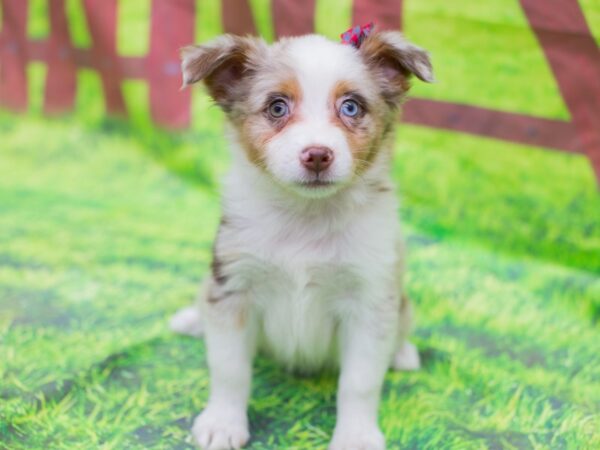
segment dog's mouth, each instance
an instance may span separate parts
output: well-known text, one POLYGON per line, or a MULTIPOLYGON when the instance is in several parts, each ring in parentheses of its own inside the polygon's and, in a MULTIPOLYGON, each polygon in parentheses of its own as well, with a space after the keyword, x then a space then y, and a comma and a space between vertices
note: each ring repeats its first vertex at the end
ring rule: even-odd
POLYGON ((311 198, 322 198, 327 197, 338 191, 339 187, 339 182, 316 179, 311 180, 303 180, 295 183, 296 192, 303 196, 311 198))
POLYGON ((300 186, 310 189, 324 188, 331 187, 335 185, 335 182, 331 181, 320 180, 316 179, 317 180, 305 181, 300 183, 300 186))

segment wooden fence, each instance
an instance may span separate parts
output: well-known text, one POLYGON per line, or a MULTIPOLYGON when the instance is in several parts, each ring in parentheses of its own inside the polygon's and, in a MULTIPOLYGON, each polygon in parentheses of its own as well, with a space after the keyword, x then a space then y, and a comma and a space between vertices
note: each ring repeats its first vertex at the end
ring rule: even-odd
MULTIPOLYGON (((0 0, 3 14, 0 38, 0 106, 15 111, 24 111, 28 106, 26 68, 29 61, 42 61, 48 66, 43 109, 50 115, 72 110, 75 101, 77 68, 83 67, 95 69, 101 77, 108 114, 126 116, 126 108, 121 89, 123 79, 144 79, 149 83, 150 113, 156 123, 171 130, 189 126, 191 100, 189 91, 178 92, 181 84, 177 49, 194 41, 195 0, 152 0, 149 53, 144 57, 123 57, 116 53, 117 0, 82 0, 92 41, 90 49, 76 48, 71 42, 65 9, 65 0, 49 0, 50 35, 46 40, 29 40, 26 35, 28 11, 28 0, 0 0)), ((407 102, 402 119, 409 123, 463 132, 587 155, 600 181, 600 51, 591 33, 577 0, 520 0, 520 4, 544 52, 571 116, 569 121, 557 120, 501 111, 470 105, 415 98, 407 102)), ((271 0, 275 37, 308 33, 314 30, 315 0, 271 0)), ((354 0, 352 8, 353 22, 360 24, 375 20, 380 28, 399 29, 402 24, 402 0, 354 0)), ((223 28, 226 32, 241 34, 257 33, 248 0, 221 0, 223 28)))

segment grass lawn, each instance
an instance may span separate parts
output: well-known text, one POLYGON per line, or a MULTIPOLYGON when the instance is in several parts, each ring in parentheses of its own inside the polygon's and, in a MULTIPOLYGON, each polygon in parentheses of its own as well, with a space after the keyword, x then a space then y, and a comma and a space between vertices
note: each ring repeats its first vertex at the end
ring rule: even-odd
MULTIPOLYGON (((80 73, 77 111, 69 117, 49 120, 39 115, 45 70, 41 64, 30 65, 32 108, 26 116, 0 114, 0 449, 152 449, 191 448, 188 428, 206 401, 208 380, 203 341, 170 334, 166 319, 180 307, 189 304, 209 266, 212 238, 219 220, 218 181, 228 165, 221 114, 199 89, 194 95, 194 127, 177 135, 156 130, 148 122, 142 82, 128 82, 124 88, 133 119, 127 123, 104 119, 97 75, 85 70, 80 73)), ((407 287, 417 309, 416 341, 425 367, 416 373, 388 373, 379 417, 391 449, 600 448, 600 197, 590 166, 584 157, 431 129, 402 125, 398 133, 394 171, 403 205, 398 218, 404 223, 409 247, 407 287)), ((472 6, 459 14, 442 1, 407 2, 406 31, 411 38, 432 50, 439 84, 415 88, 418 95, 556 118, 569 117, 545 62, 515 2, 493 1, 485 8, 472 6)), ((287 374, 268 360, 258 358, 249 413, 253 437, 249 449, 320 449, 326 446, 335 421, 335 379, 329 375, 305 379, 287 374)), ((319 2, 317 29, 335 37, 350 15, 337 16, 339 31, 325 20, 336 3, 329 0, 319 2)), ((219 10, 206 2, 199 17, 199 38, 217 34, 214 22, 219 10)), ((252 0, 261 32, 269 35, 267 2, 252 0)), ((144 42, 136 42, 132 31, 123 51, 143 54, 144 42)), ((123 10, 124 20, 137 21, 144 10, 123 10)), ((600 6, 584 1, 588 17, 598 17, 600 6)), ((44 24, 32 26, 31 33, 44 34, 44 24)))

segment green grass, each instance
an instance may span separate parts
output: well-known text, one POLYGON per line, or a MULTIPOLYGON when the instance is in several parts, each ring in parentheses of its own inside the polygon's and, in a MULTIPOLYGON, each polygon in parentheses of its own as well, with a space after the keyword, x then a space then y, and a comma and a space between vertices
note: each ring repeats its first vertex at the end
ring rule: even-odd
MULTIPOLYGON (((128 123, 105 119, 96 73, 80 71, 76 113, 62 119, 47 120, 40 116, 45 67, 38 63, 29 69, 33 103, 27 116, 0 115, 0 449, 191 448, 188 429, 206 401, 208 380, 203 341, 172 335, 165 326, 170 313, 190 303, 208 267, 213 234, 219 220, 218 181, 228 164, 222 114, 199 89, 193 94, 194 124, 189 131, 175 134, 158 130, 149 122, 144 83, 127 83, 124 94, 133 119, 128 123)), ((588 162, 582 157, 426 128, 400 126, 393 170, 402 200, 400 215, 409 242, 407 288, 417 307, 416 342, 425 362, 421 372, 388 374, 380 415, 389 448, 455 449, 540 448, 594 449, 600 446, 600 197, 588 162)), ((561 118, 565 108, 515 2, 466 3, 460 13, 437 1, 407 2, 406 33, 434 51, 440 84, 417 88, 417 94, 561 118), (488 22, 497 23, 497 33, 489 33, 488 22), (533 73, 540 83, 528 83, 533 73), (524 51, 510 52, 523 44, 524 51)), ((335 421, 335 379, 330 375, 304 379, 290 375, 262 357, 257 361, 250 415, 253 437, 249 449, 324 449, 335 421)), ((218 32, 218 7, 203 1, 197 35, 203 40, 218 32)), ((265 1, 253 0, 252 5, 264 33, 270 33, 265 1)), ((320 3, 317 26, 326 29, 334 2, 320 3)), ((587 1, 585 13, 598 15, 599 10, 587 1)), ((32 26, 31 33, 43 34, 44 24, 32 26)), ((347 10, 335 18, 340 24, 347 19, 347 10)), ((135 15, 131 7, 121 13, 135 15)))
POLYGON ((421 84, 415 86, 414 94, 424 97, 461 103, 471 103, 489 108, 553 118, 568 119, 569 115, 542 51, 519 6, 518 0, 489 0, 482 2, 475 0, 462 0, 463 8, 457 8, 455 3, 442 0, 408 1, 405 5, 405 32, 409 38, 431 52, 437 84, 433 87, 421 84))
MULTIPOLYGON (((219 213, 214 181, 198 181, 166 163, 146 139, 119 123, 93 129, 67 122, 2 116, 0 123, 4 139, 0 186, 0 312, 2 354, 0 428, 6 448, 187 448, 187 429, 206 399, 207 378, 203 342, 171 335, 165 327, 169 314, 191 300, 209 262, 210 244, 219 213)), ((431 130, 403 126, 399 137, 395 172, 402 186, 403 214, 409 240, 408 289, 418 308, 416 337, 426 368, 415 374, 391 374, 387 377, 381 419, 392 448, 498 448, 591 448, 600 443, 600 358, 597 351, 600 286, 597 251, 598 229, 585 235, 589 223, 597 224, 597 198, 590 170, 581 158, 431 130), (556 207, 571 200, 580 203, 577 215, 563 216, 556 207), (561 188, 541 183, 544 178, 561 175, 567 178, 561 188), (554 233, 543 231, 544 211, 553 212, 554 233), (551 249, 569 239, 574 243, 560 254, 551 249), (507 188, 498 186, 503 175, 507 188)), ((286 374, 266 360, 259 360, 250 414, 255 436, 251 448, 323 448, 333 426, 335 385, 333 378, 300 379, 286 374)), ((176 153, 193 141, 221 140, 192 132, 165 142, 176 153)))

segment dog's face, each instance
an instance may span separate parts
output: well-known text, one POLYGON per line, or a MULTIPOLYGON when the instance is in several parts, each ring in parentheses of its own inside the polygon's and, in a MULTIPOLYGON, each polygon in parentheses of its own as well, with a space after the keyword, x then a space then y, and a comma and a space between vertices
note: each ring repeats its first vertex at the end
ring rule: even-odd
POLYGON ((409 79, 412 74, 425 81, 432 81, 431 66, 426 52, 407 42, 396 32, 373 32, 358 48, 333 42, 316 35, 285 39, 269 46, 257 38, 225 35, 205 45, 187 47, 182 51, 184 86, 203 79, 210 94, 226 113, 250 162, 281 184, 304 196, 319 197, 330 195, 361 176, 374 162, 397 117, 397 109, 409 86, 409 79))

